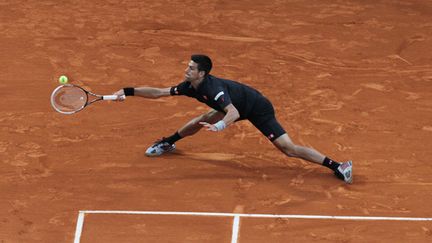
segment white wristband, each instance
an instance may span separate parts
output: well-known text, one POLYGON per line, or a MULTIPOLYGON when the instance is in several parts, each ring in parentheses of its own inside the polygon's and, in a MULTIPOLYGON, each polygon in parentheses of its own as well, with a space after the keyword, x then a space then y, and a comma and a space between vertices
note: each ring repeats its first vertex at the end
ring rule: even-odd
POLYGON ((217 122, 218 123, 212 124, 216 127, 217 131, 221 131, 226 128, 226 125, 224 121, 222 120, 221 120, 217 122))

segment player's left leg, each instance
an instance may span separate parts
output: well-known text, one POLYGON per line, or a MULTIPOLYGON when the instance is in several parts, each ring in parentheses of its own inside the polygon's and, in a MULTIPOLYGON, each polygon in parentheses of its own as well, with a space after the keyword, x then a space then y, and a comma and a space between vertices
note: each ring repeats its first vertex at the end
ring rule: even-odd
POLYGON ((294 144, 286 132, 273 141, 272 141, 275 146, 281 151, 290 157, 295 157, 300 158, 307 161, 317 163, 327 167, 334 171, 335 175, 339 178, 343 180, 348 183, 352 183, 353 178, 352 171, 352 161, 344 162, 343 163, 337 162, 321 154, 321 153, 314 149, 294 144))
POLYGON ((326 157, 314 149, 294 144, 291 139, 288 135, 289 134, 285 133, 273 141, 272 141, 275 146, 281 151, 285 154, 290 157, 294 157, 303 159, 307 161, 322 164, 325 158, 326 157))
POLYGON ((325 156, 316 150, 315 149, 294 144, 290 137, 288 135, 276 119, 271 113, 265 120, 264 122, 260 122, 260 119, 255 119, 251 121, 277 148, 289 157, 293 157, 300 158, 304 160, 322 165, 329 168, 334 171, 335 175, 339 178, 343 180, 348 183, 352 183, 353 176, 352 175, 352 162, 350 161, 342 163, 333 160, 325 156))
POLYGON ((269 100, 264 98, 257 102, 249 118, 253 125, 263 133, 277 148, 289 157, 294 157, 303 159, 307 161, 323 165, 333 170, 336 176, 348 183, 352 183, 352 162, 350 161, 342 163, 337 162, 330 159, 314 149, 294 144, 288 135, 277 120, 276 120, 273 106, 269 100))

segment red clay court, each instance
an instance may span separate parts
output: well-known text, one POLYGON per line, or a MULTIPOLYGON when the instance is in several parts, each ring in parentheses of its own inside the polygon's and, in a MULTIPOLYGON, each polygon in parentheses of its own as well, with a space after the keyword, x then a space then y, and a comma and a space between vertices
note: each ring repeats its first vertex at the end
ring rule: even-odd
POLYGON ((0 243, 37 242, 111 243, 172 242, 251 243, 318 242, 432 242, 432 166, 430 161, 432 151, 432 1, 402 1, 328 1, 241 1, 81 1, 7 1, 0 1, 0 85, 1 89, 0 142, 0 209, 0 243), (236 80, 257 88, 274 103, 278 119, 296 143, 314 148, 332 158, 342 161, 352 159, 354 163, 354 183, 350 186, 339 180, 326 168, 287 157, 280 152, 247 121, 239 122, 220 133, 202 131, 195 136, 179 141, 175 153, 155 158, 147 158, 143 153, 156 139, 171 134, 186 122, 209 109, 205 105, 186 97, 172 97, 155 100, 132 97, 121 103, 111 102, 95 104, 74 115, 61 115, 51 108, 49 98, 60 75, 67 74, 72 83, 81 85, 96 93, 109 94, 125 86, 169 87, 181 81, 189 58, 192 53, 206 53, 213 59, 215 76, 236 80))

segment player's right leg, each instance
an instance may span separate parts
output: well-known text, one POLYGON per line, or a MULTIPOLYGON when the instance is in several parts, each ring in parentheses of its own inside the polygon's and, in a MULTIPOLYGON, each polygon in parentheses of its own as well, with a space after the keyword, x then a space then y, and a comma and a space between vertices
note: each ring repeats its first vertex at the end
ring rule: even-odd
POLYGON ((190 136, 198 132, 203 126, 199 123, 201 122, 214 123, 222 119, 225 115, 225 114, 219 111, 213 109, 208 112, 197 117, 192 119, 181 128, 178 131, 179 135, 183 138, 189 136, 190 136))
POLYGON ((165 153, 173 151, 176 149, 175 142, 185 137, 193 135, 199 131, 202 127, 202 125, 198 123, 203 122, 214 123, 220 120, 224 117, 224 113, 217 111, 212 109, 208 112, 192 119, 188 122, 175 133, 169 137, 163 138, 158 140, 151 146, 146 150, 146 155, 151 157, 155 156, 159 156, 165 153))

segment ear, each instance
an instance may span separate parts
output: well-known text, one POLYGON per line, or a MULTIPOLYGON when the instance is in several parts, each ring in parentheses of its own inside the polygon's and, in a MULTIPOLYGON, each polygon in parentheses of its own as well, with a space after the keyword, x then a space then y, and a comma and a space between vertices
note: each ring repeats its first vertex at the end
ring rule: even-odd
POLYGON ((199 73, 198 73, 200 78, 204 77, 205 75, 205 71, 199 71, 199 73))

